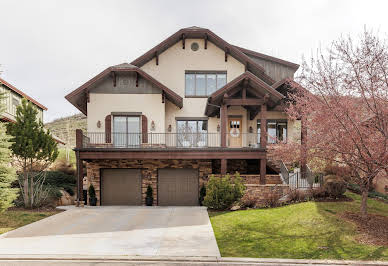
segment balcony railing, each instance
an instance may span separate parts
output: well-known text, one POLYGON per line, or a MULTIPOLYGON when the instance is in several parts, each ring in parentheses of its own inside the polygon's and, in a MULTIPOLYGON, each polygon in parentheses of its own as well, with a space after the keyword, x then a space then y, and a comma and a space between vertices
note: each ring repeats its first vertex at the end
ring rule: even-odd
MULTIPOLYGON (((221 133, 119 133, 90 132, 83 134, 82 141, 82 148, 135 148, 139 149, 154 148, 212 148, 221 147, 221 133)), ((227 141, 227 147, 232 148, 250 147, 251 148, 259 148, 258 137, 256 133, 241 133, 237 136, 232 136, 228 134, 226 137, 227 141)))

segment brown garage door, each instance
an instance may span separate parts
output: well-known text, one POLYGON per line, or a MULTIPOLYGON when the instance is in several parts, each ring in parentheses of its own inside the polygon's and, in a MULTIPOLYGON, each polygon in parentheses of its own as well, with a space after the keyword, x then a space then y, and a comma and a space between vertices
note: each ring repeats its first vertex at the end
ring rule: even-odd
POLYGON ((103 169, 102 172, 101 183, 102 205, 142 205, 141 196, 141 174, 140 169, 103 169))
POLYGON ((198 205, 198 170, 194 169, 159 169, 158 174, 158 205, 163 206, 193 206, 198 205))

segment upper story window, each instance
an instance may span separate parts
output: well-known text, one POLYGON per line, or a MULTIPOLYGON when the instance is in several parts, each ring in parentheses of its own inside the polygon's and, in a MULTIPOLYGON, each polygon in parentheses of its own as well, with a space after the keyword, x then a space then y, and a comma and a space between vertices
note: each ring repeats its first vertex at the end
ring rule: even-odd
MULTIPOLYGON (((267 139, 268 143, 272 144, 278 142, 287 142, 287 121, 285 120, 269 120, 271 121, 267 121, 267 139)), ((260 121, 258 121, 257 126, 258 139, 258 143, 260 143, 261 127, 260 121)))
POLYGON ((214 72, 208 71, 210 72, 197 71, 199 72, 193 71, 187 71, 185 75, 185 95, 190 97, 191 96, 207 97, 217 90, 222 87, 226 84, 226 72, 214 72))

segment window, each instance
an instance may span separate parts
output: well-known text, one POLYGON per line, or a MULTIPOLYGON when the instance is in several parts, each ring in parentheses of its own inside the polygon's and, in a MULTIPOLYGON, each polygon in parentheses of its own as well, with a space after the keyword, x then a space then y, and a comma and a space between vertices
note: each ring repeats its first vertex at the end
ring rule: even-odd
POLYGON ((207 146, 207 122, 209 121, 203 120, 177 120, 177 146, 182 147, 203 147, 207 146))
POLYGON ((141 141, 140 126, 140 116, 113 116, 113 138, 115 147, 121 147, 136 146, 140 145, 141 141))
POLYGON ((19 104, 20 104, 19 99, 15 98, 17 97, 12 97, 12 114, 15 115, 16 115, 17 108, 19 104))
POLYGON ((185 96, 200 96, 205 97, 210 95, 218 89, 222 87, 226 84, 226 73, 206 72, 201 72, 195 73, 196 72, 185 73, 185 96))
MULTIPOLYGON (((283 120, 269 120, 271 121, 267 121, 267 142, 271 144, 276 143, 276 141, 281 142, 286 142, 287 140, 287 122, 283 120)), ((258 143, 260 143, 261 129, 261 125, 260 121, 258 121, 257 126, 258 139, 258 143)))

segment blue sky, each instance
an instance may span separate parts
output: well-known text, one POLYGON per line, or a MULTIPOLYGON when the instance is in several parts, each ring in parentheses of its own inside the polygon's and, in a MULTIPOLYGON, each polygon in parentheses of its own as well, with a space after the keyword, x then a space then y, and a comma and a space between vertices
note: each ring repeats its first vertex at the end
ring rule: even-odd
POLYGON ((203 1, 143 0, 139 1, 103 0, 64 1, 48 0, 43 1, 0 0, 0 63, 1 77, 48 107, 45 117, 46 122, 61 117, 77 113, 77 109, 65 100, 64 96, 109 66, 133 60, 181 28, 192 26, 198 26, 210 29, 230 43, 297 63, 301 63, 302 56, 308 57, 321 46, 325 47, 342 34, 356 35, 362 32, 365 26, 379 32, 382 38, 386 38, 388 31, 388 20, 386 16, 388 1, 340 1, 307 0, 237 1, 203 1))

